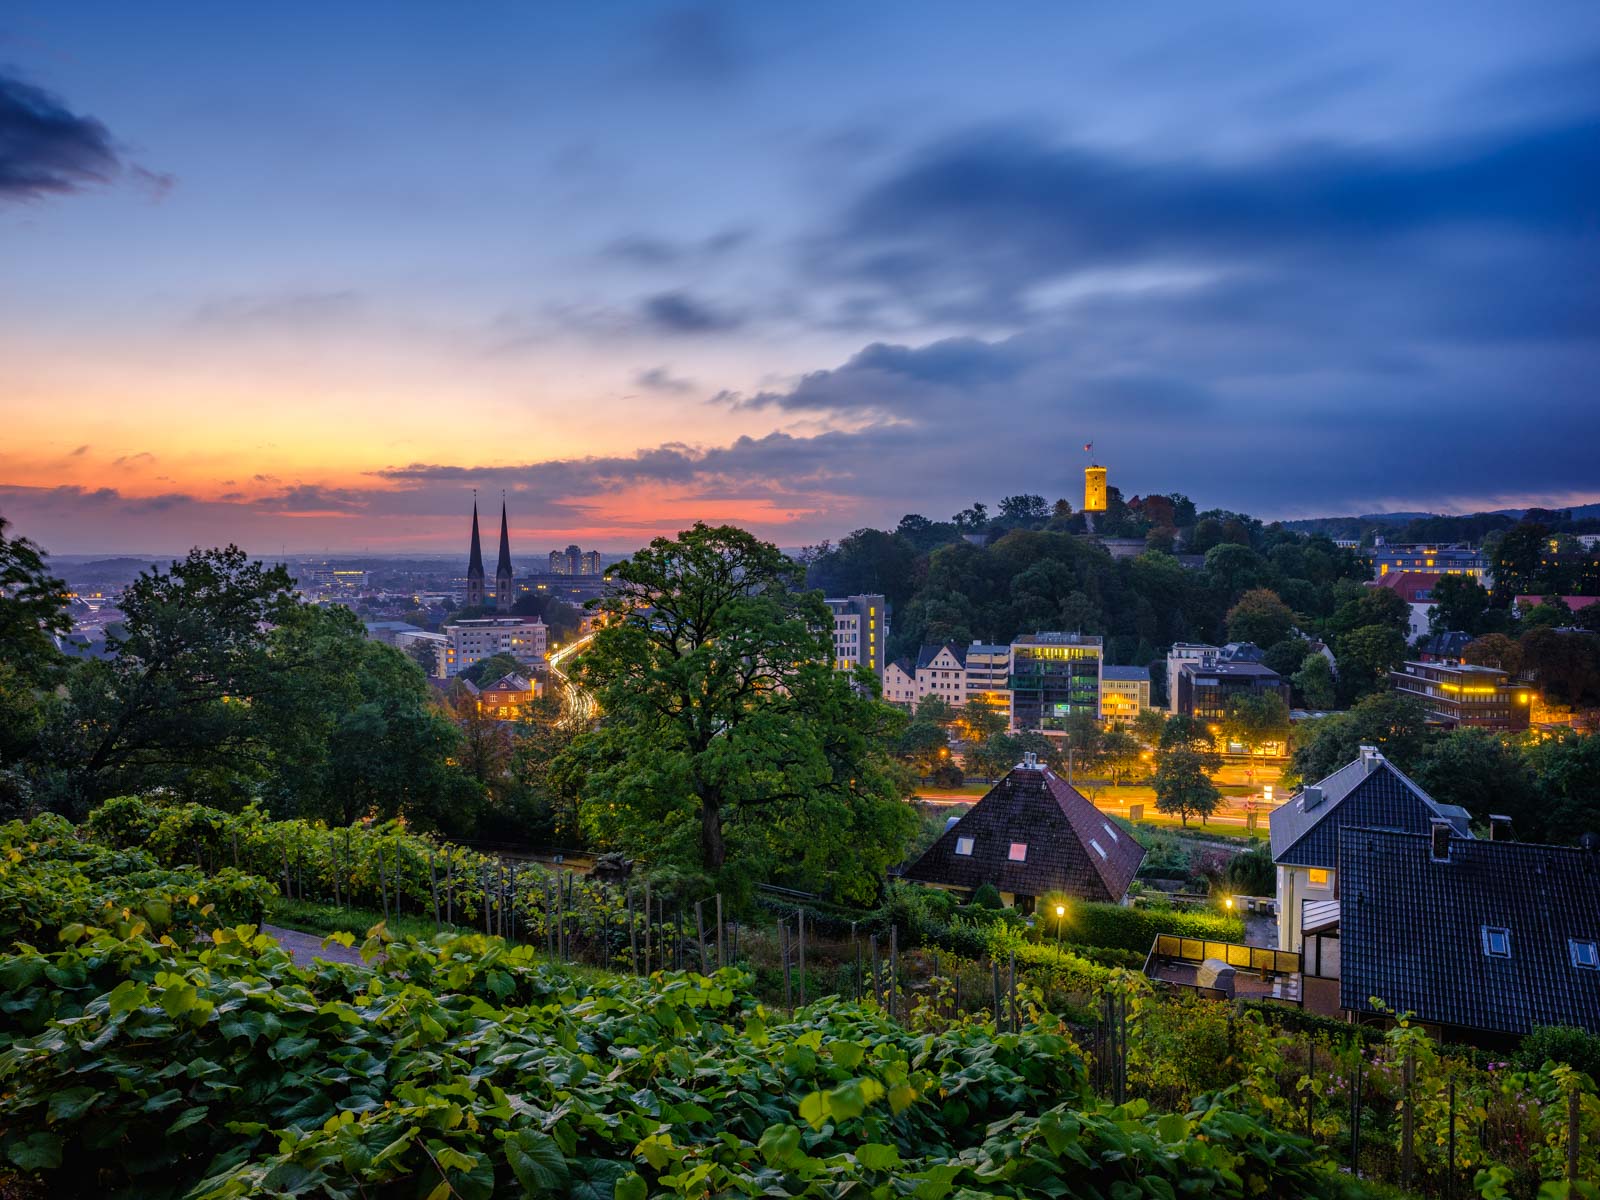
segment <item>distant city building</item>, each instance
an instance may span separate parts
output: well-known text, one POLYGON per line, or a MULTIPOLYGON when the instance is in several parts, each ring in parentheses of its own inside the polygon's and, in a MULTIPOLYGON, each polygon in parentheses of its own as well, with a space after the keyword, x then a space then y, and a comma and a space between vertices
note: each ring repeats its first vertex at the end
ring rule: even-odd
POLYGON ((445 643, 440 654, 439 677, 453 677, 478 662, 499 654, 507 654, 523 665, 541 672, 544 668, 548 634, 547 628, 540 618, 502 617, 462 618, 446 624, 441 631, 445 643))
POLYGON ((1455 665, 1463 662, 1465 648, 1473 639, 1471 635, 1463 631, 1448 631, 1428 636, 1421 645, 1420 660, 1425 663, 1443 663, 1455 665))
POLYGON ((370 573, 364 569, 337 565, 329 562, 315 563, 301 563, 295 567, 296 582, 301 590, 320 593, 359 590, 369 585, 370 573))
POLYGON ((1101 716, 1108 722, 1120 725, 1130 725, 1141 712, 1151 707, 1151 681, 1149 668, 1133 666, 1102 666, 1100 684, 1101 716))
POLYGON ((470 538, 469 559, 465 597, 465 605, 469 608, 481 608, 486 604, 485 575, 482 556, 477 504, 474 497, 470 538))
POLYGON ((537 696, 539 691, 537 681, 517 673, 508 673, 497 680, 478 689, 476 696, 478 711, 483 715, 498 720, 515 720, 537 696))
POLYGON ((1206 644, 1179 642, 1174 644, 1168 652, 1166 661, 1167 699, 1167 706, 1169 713, 1176 713, 1178 709, 1178 684, 1179 674, 1183 665, 1190 662, 1200 662, 1208 656, 1220 656, 1221 648, 1206 644))
POLYGON ((966 695, 968 701, 977 701, 996 714, 1004 718, 1009 728, 1011 716, 1011 695, 1009 685, 1011 650, 1009 644, 993 644, 974 641, 967 648, 965 657, 966 675, 966 695))
POLYGON ((881 681, 886 663, 883 656, 888 637, 888 610, 885 598, 882 594, 861 594, 838 599, 824 600, 833 615, 833 640, 835 666, 841 670, 852 670, 858 666, 867 666, 881 681))
POLYGON ((915 661, 907 659, 889 661, 885 666, 882 682, 882 699, 913 711, 918 698, 915 661))
POLYGON ((1430 572, 1445 575, 1465 575, 1485 584, 1490 573, 1490 564, 1480 551, 1464 544, 1450 545, 1424 544, 1387 545, 1380 539, 1371 552, 1375 579, 1382 579, 1389 574, 1401 572, 1430 572))
POLYGON ((1528 685, 1512 681, 1506 672, 1491 667, 1439 662, 1408 661, 1390 675, 1391 685, 1396 692, 1420 701, 1426 711, 1429 722, 1451 728, 1466 726, 1502 731, 1521 731, 1529 728, 1533 689, 1528 685))
POLYGON ((919 653, 916 669, 916 678, 919 695, 936 695, 952 706, 959 708, 965 704, 967 694, 966 649, 951 643, 937 646, 924 646, 919 653))
POLYGON ((549 559, 549 573, 553 575, 570 576, 596 576, 602 573, 601 556, 599 551, 584 551, 574 543, 565 549, 551 552, 549 559))
MULTIPOLYGON (((489 603, 481 546, 477 503, 474 497, 465 598, 465 606, 470 609, 486 608, 489 603)), ((494 607, 502 613, 509 612, 515 599, 514 579, 510 556, 507 511, 503 501, 498 557, 495 578, 494 607)))
POLYGON ((503 613, 509 613, 514 599, 514 579, 510 555, 506 505, 503 500, 502 509, 502 518, 496 574, 496 609, 503 613))
POLYGON ((393 646, 397 645, 397 638, 403 634, 423 632, 419 627, 407 622, 398 620, 364 621, 367 639, 393 646))
POLYGON ((1081 712, 1100 718, 1100 674, 1103 657, 1103 640, 1100 636, 1055 632, 1041 632, 1021 637, 1011 643, 1009 686, 1011 694, 1011 728, 1015 731, 1036 731, 1048 734, 1064 732, 1069 716, 1081 712))
POLYGON ((1248 661, 1227 661, 1209 654, 1198 661, 1184 661, 1177 675, 1177 714, 1193 717, 1208 724, 1219 724, 1227 718, 1231 703, 1236 697, 1270 692, 1279 695, 1287 708, 1290 702, 1290 687, 1277 673, 1261 663, 1248 661))

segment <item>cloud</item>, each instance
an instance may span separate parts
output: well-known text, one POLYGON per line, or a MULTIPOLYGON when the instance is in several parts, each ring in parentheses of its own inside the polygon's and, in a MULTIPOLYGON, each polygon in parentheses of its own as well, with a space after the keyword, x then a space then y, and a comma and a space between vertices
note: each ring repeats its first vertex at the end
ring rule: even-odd
POLYGON ((751 237, 750 231, 742 228, 730 228, 698 239, 680 239, 644 234, 629 234, 613 240, 600 249, 601 257, 635 267, 650 269, 682 267, 686 265, 704 265, 724 257, 748 243, 751 237))
POLYGON ((90 444, 81 444, 73 450, 69 452, 68 457, 80 457, 87 453, 90 448, 90 444))
POLYGON ((656 80, 702 88, 725 86, 734 82, 742 75, 749 56, 727 6, 717 3, 697 3, 673 6, 647 22, 640 41, 644 54, 643 66, 646 74, 656 80))
POLYGON ((651 327, 660 332, 671 334, 691 334, 725 332, 736 329, 743 323, 740 317, 717 310, 693 295, 681 290, 659 293, 648 298, 640 305, 640 314, 651 327))
POLYGON ((122 168, 108 129, 98 120, 72 113, 57 97, 6 75, 0 75, 0 199, 29 199, 48 194, 66 193, 109 182, 122 168))
POLYGON ((671 394, 685 394, 693 391, 695 387, 693 380, 684 377, 674 376, 666 366, 656 366, 639 372, 635 377, 635 381, 638 386, 654 391, 671 394))
POLYGON ((110 465, 116 467, 131 467, 156 461, 156 457, 152 452, 145 451, 120 456, 114 459, 110 465))

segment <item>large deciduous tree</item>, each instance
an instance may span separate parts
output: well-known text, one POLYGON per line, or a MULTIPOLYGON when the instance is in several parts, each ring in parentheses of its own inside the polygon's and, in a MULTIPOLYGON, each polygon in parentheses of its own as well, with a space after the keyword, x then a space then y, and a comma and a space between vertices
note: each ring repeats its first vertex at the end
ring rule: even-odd
POLYGON ((678 849, 730 889, 782 868, 851 901, 871 899, 886 868, 899 860, 917 821, 905 803, 905 777, 886 752, 905 717, 873 696, 870 674, 832 669, 831 615, 818 594, 802 591, 802 568, 772 546, 737 528, 701 524, 673 539, 661 538, 608 572, 608 592, 600 606, 607 619, 576 668, 604 714, 596 729, 579 737, 565 755, 573 768, 586 773, 582 789, 585 823, 604 839, 660 860, 678 849))
POLYGON ((1203 822, 1215 809, 1220 800, 1220 792, 1207 774, 1202 754, 1183 745, 1167 750, 1161 754, 1153 782, 1157 811, 1178 815, 1185 827, 1190 816, 1199 816, 1203 822))
POLYGON ((1264 649, 1275 646, 1287 638, 1294 625, 1294 613, 1279 597, 1276 592, 1266 588, 1256 588, 1245 592, 1227 614, 1227 632, 1230 639, 1240 642, 1252 642, 1264 649))

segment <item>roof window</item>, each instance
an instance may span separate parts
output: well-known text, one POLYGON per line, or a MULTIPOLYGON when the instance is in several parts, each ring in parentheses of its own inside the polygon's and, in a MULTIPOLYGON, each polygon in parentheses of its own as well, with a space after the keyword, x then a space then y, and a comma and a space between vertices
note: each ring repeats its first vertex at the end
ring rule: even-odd
POLYGON ((1595 970, 1600 971, 1600 948, 1595 940, 1586 940, 1570 939, 1569 950, 1573 966, 1579 969, 1595 970))
POLYGON ((974 839, 971 837, 958 837, 956 843, 955 852, 957 855, 972 856, 974 849, 974 839))
POLYGON ((1109 857, 1106 851, 1097 840, 1091 839, 1090 844, 1103 860, 1109 857))
POLYGON ((1508 929, 1486 926, 1481 927, 1483 951, 1486 956, 1507 959, 1511 958, 1511 952, 1508 929))
POLYGON ((1120 840, 1118 834, 1115 829, 1106 822, 1102 822, 1102 826, 1111 838, 1114 843, 1120 840))
POLYGON ((1025 862, 1027 855, 1027 844, 1014 842, 1009 844, 1008 859, 1014 862, 1025 862))

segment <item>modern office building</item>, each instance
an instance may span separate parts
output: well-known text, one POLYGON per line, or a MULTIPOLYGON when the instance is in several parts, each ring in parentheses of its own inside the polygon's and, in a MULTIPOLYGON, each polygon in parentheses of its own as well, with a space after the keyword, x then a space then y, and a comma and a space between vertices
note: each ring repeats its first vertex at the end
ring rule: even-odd
POLYGON ((1101 666, 1100 702, 1102 719, 1120 725, 1129 725, 1143 711, 1151 707, 1151 681, 1149 668, 1133 666, 1101 666))
POLYGON ((1480 551, 1463 544, 1450 545, 1422 544, 1388 545, 1380 541, 1371 551, 1375 579, 1381 579, 1390 574, 1400 572, 1428 572, 1443 575, 1465 575, 1487 585, 1491 564, 1480 551))
POLYGON ((967 699, 979 701, 1010 723, 1011 699, 1009 680, 1011 661, 1011 649, 1009 645, 974 642, 967 647, 965 658, 967 699))
POLYGON ((1211 655, 1200 660, 1184 662, 1178 674, 1176 713, 1191 716, 1210 724, 1219 723, 1226 718, 1230 704, 1235 697, 1266 692, 1277 693, 1288 707, 1290 700, 1290 686, 1274 671, 1260 663, 1247 661, 1224 661, 1211 655))
POLYGON ((825 599, 833 618, 834 665, 841 670, 852 670, 858 666, 866 666, 882 681, 885 665, 884 650, 888 637, 888 610, 885 598, 880 594, 861 594, 838 599, 825 599))
POLYGON ((547 627, 540 618, 504 617, 463 618, 445 625, 441 631, 444 641, 439 653, 439 677, 453 677, 474 664, 497 654, 508 654, 521 664, 539 672, 544 669, 548 637, 547 627))
POLYGON ((1529 727, 1533 690, 1530 686, 1512 680, 1504 671, 1489 667, 1441 662, 1408 661, 1390 675, 1391 685, 1396 692, 1419 700, 1424 706, 1429 721, 1448 728, 1467 726, 1502 731, 1523 731, 1529 727))
POLYGON ((1167 707, 1169 713, 1176 713, 1178 709, 1178 676, 1184 664, 1192 662, 1197 663, 1209 656, 1221 657, 1221 649, 1213 645, 1180 642, 1174 644, 1168 652, 1166 661, 1167 707))
POLYGON ((596 576, 602 573, 601 554, 597 551, 584 551, 575 543, 564 550, 552 551, 549 556, 549 571, 550 575, 569 576, 596 576))
POLYGON ((1100 718, 1100 676, 1103 659, 1103 640, 1100 636, 1055 632, 1041 632, 1017 638, 1010 646, 1011 667, 1008 681, 1011 694, 1011 728, 1015 731, 1033 730, 1048 734, 1064 732, 1069 716, 1082 712, 1100 718))

